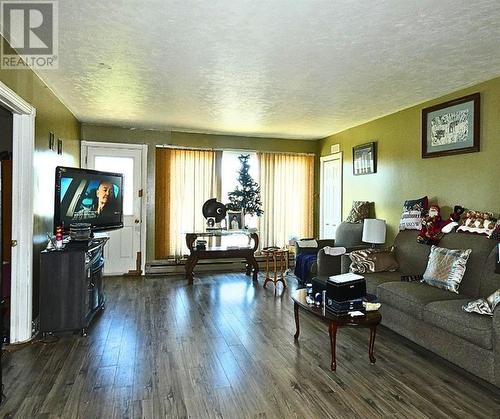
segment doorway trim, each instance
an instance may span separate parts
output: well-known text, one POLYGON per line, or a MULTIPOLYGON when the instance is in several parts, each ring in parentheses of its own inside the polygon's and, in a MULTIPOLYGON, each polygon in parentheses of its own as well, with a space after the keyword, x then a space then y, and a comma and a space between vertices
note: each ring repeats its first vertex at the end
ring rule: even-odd
POLYGON ((11 299, 10 343, 20 343, 30 340, 32 336, 33 250, 33 225, 34 211, 33 207, 34 175, 33 160, 34 156, 35 124, 36 109, 0 81, 0 104, 13 114, 13 155, 12 190, 16 191, 12 197, 12 234, 11 299))
POLYGON ((320 227, 320 233, 319 237, 322 238, 324 237, 324 215, 323 204, 322 200, 324 195, 323 193, 324 187, 324 166, 325 162, 336 160, 340 160, 341 171, 340 172, 340 185, 338 185, 340 188, 340 215, 342 221, 343 203, 343 155, 341 151, 337 153, 321 157, 320 158, 320 227))
POLYGON ((146 260, 147 258, 146 252, 147 248, 146 244, 147 224, 147 202, 149 198, 148 192, 146 188, 147 182, 147 158, 148 146, 145 144, 139 144, 106 142, 82 140, 81 143, 81 168, 87 168, 88 147, 108 148, 141 149, 141 158, 142 174, 141 172, 142 183, 141 188, 143 192, 141 203, 141 256, 142 254, 141 266, 142 274, 145 275, 146 260))

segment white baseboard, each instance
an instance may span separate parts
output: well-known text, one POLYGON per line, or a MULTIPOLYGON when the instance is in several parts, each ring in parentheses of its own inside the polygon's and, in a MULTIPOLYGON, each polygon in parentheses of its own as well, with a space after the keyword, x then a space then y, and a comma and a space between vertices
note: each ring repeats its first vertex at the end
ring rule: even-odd
MULTIPOLYGON (((245 270, 246 261, 242 259, 200 259, 195 268, 195 272, 244 272, 245 270)), ((185 273, 185 263, 186 259, 182 259, 178 264, 175 260, 159 260, 151 261, 146 263, 146 275, 181 275, 185 273)), ((265 259, 261 256, 256 256, 257 263, 259 264, 259 269, 261 272, 265 270, 265 259)), ((289 268, 293 269, 294 263, 293 256, 289 260, 289 268)))

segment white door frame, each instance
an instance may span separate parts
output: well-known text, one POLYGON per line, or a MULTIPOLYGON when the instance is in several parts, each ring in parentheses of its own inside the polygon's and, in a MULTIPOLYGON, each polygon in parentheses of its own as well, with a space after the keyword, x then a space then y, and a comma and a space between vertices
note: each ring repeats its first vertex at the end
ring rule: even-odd
POLYGON ((90 147, 107 149, 108 148, 139 149, 141 150, 142 162, 141 161, 142 171, 141 176, 142 180, 142 184, 139 188, 143 190, 143 195, 141 201, 141 238, 140 249, 142 257, 141 266, 142 274, 145 275, 146 257, 146 235, 147 227, 146 229, 147 221, 146 213, 147 205, 147 199, 148 199, 146 186, 147 182, 147 156, 148 146, 144 144, 140 144, 118 143, 81 140, 81 168, 87 168, 87 162, 88 148, 90 147))
POLYGON ((320 158, 320 238, 322 238, 324 233, 323 229, 324 223, 324 219, 323 206, 321 201, 323 193, 324 181, 324 166, 325 162, 335 160, 340 160, 341 169, 340 176, 340 197, 341 195, 340 210, 341 217, 342 219, 343 197, 343 156, 341 151, 337 153, 321 157, 320 158))
POLYGON ((13 114, 13 170, 12 177, 13 181, 12 190, 12 237, 13 243, 11 273, 11 294, 10 343, 20 343, 30 340, 32 336, 32 318, 33 266, 33 223, 34 211, 33 207, 34 175, 33 157, 34 153, 35 123, 36 109, 0 81, 0 104, 13 114))

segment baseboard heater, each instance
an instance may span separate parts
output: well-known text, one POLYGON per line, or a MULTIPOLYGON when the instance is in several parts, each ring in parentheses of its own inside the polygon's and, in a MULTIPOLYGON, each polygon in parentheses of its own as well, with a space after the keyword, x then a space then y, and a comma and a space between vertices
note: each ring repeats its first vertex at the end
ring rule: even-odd
MULTIPOLYGON (((245 259, 200 259, 195 268, 195 272, 244 272, 246 263, 245 259)), ((185 273, 185 264, 188 259, 184 258, 178 261, 174 259, 160 260, 151 261, 146 263, 146 275, 181 275, 185 273)), ((262 273, 265 269, 265 258, 262 256, 256 256, 257 263, 259 264, 259 269, 262 273)), ((292 255, 289 259, 289 268, 293 269, 294 263, 294 259, 292 255)))

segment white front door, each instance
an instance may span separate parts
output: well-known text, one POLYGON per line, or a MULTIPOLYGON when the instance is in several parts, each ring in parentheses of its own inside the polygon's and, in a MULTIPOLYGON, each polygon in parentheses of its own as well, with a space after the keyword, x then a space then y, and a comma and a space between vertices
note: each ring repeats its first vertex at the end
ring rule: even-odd
POLYGON ((123 218, 124 228, 109 232, 110 239, 105 248, 105 260, 104 275, 120 275, 134 271, 143 270, 145 260, 144 247, 145 240, 143 225, 145 210, 144 183, 145 159, 146 147, 139 145, 84 142, 82 144, 82 166, 91 169, 124 174, 123 194, 123 218))
POLYGON ((337 226, 341 223, 342 209, 342 153, 337 153, 333 155, 321 158, 320 179, 321 184, 320 189, 320 238, 329 239, 335 238, 335 233, 337 226))

